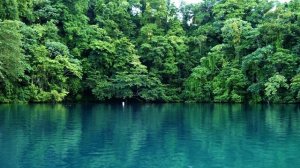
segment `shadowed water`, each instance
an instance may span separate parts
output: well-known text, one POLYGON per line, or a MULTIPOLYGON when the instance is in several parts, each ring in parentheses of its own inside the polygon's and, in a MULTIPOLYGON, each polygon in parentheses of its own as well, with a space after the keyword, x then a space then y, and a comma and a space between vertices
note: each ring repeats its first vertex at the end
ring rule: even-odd
POLYGON ((296 105, 255 105, 247 106, 243 105, 209 104, 164 104, 126 105, 123 109, 121 104, 109 105, 102 104, 76 105, 41 105, 0 105, 0 167, 7 168, 38 168, 42 167, 51 168, 63 167, 70 168, 103 168, 107 167, 126 168, 202 168, 216 167, 271 168, 277 168, 300 167, 300 108, 296 105))

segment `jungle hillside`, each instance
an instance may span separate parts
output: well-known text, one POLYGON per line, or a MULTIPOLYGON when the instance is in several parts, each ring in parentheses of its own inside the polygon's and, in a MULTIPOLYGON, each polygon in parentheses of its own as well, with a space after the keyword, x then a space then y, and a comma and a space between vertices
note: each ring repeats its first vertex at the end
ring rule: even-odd
POLYGON ((110 101, 169 102, 246 102, 259 103, 263 102, 278 103, 295 103, 300 102, 300 0, 292 0, 287 3, 270 0, 204 0, 196 4, 183 4, 176 6, 169 0, 0 0, 0 103, 23 102, 30 102, 97 101, 101 102, 110 101))

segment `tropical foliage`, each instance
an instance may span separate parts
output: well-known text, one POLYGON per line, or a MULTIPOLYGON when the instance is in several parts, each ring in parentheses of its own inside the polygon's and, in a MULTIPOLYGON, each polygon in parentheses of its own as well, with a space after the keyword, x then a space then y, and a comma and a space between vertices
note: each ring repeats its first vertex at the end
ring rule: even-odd
POLYGON ((291 103, 300 102, 300 0, 292 0, 286 4, 273 0, 204 0, 197 4, 181 4, 178 8, 169 0, 37 0, 1 0, 0 5, 0 102, 50 102, 73 101, 109 101, 122 100, 176 102, 264 102, 291 103))

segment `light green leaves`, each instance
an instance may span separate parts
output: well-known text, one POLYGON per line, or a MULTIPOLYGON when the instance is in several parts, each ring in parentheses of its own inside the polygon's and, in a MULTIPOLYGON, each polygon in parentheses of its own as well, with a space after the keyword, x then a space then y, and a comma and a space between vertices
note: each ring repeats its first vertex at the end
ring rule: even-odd
POLYGON ((284 76, 277 74, 276 74, 268 79, 268 82, 265 83, 265 93, 269 101, 273 101, 275 102, 280 100, 280 92, 279 94, 280 89, 288 89, 289 86, 288 86, 286 78, 284 76))
POLYGON ((19 79, 19 77, 23 75, 25 68, 25 60, 23 52, 21 46, 22 48, 21 36, 19 28, 19 22, 15 21, 2 21, 4 22, 0 22, 0 73, 2 77, 1 79, 0 77, 0 82, 3 82, 4 78, 6 80, 14 81, 18 79, 19 79))

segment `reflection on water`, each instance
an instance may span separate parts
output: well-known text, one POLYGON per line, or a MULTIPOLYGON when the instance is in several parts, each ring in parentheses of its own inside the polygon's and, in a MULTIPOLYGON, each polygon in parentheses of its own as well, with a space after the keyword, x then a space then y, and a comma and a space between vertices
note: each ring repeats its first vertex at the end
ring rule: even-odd
POLYGON ((242 105, 208 104, 160 104, 128 105, 123 108, 119 105, 106 105, 102 104, 90 105, 49 105, 41 104, 39 105, 0 105, 0 167, 11 168, 59 167, 76 168, 122 167, 134 168, 169 167, 173 168, 190 167, 257 167, 300 167, 300 108, 296 105, 254 105, 248 106, 242 105))

